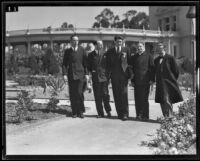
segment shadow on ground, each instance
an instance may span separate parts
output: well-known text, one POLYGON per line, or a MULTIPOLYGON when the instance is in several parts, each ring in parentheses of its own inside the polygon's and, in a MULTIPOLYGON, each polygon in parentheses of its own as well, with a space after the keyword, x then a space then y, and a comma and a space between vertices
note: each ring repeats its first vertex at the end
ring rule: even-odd
MULTIPOLYGON (((129 117, 127 121, 135 121, 149 123, 156 123, 160 124, 161 123, 157 120, 149 119, 148 121, 144 121, 136 119, 136 117, 129 117)), ((104 119, 111 119, 113 120, 120 119, 116 116, 112 116, 109 118, 106 116, 103 118, 97 118, 97 115, 86 115, 88 114, 84 115, 85 117, 90 118, 104 119)))

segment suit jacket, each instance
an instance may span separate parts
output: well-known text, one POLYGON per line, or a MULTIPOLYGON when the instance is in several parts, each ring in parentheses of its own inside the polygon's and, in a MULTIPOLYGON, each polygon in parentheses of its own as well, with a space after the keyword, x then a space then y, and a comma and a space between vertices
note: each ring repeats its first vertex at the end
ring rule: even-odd
POLYGON ((165 91, 167 91, 170 99, 171 103, 176 103, 182 101, 183 101, 183 99, 178 85, 177 81, 179 74, 178 66, 177 65, 174 57, 170 55, 166 54, 165 55, 161 64, 160 63, 160 57, 158 57, 154 60, 155 68, 156 83, 156 87, 155 102, 159 103, 163 103, 164 101, 164 97, 165 91))
POLYGON ((79 46, 76 52, 74 52, 72 48, 66 49, 64 55, 62 67, 63 67, 63 75, 67 75, 68 77, 68 79, 73 80, 84 79, 84 76, 88 74, 87 65, 87 58, 86 53, 83 47, 79 46))
POLYGON ((129 66, 130 60, 130 52, 129 48, 123 46, 120 53, 116 53, 116 51, 115 47, 108 50, 106 56, 106 68, 109 73, 111 77, 118 79, 125 79, 123 78, 129 79, 131 76, 132 71, 130 65, 129 66))
POLYGON ((150 81, 153 81, 154 83, 154 64, 153 57, 149 54, 145 52, 143 54, 139 55, 140 54, 135 54, 131 59, 131 63, 130 63, 132 67, 133 73, 133 79, 131 80, 134 84, 139 85, 149 84, 150 81))
POLYGON ((88 55, 88 71, 91 72, 92 76, 93 83, 94 82, 103 82, 107 81, 106 64, 106 56, 105 51, 101 50, 100 51, 99 56, 98 54, 95 50, 91 52, 88 55))

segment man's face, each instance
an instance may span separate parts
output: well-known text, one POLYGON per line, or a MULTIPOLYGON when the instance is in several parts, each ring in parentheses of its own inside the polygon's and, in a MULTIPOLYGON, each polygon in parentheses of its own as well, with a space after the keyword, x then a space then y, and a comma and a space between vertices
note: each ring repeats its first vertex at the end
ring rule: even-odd
POLYGON ((72 47, 74 47, 78 46, 79 40, 77 36, 73 36, 75 37, 72 37, 71 42, 72 47))
POLYGON ((97 50, 99 50, 103 48, 103 46, 102 42, 98 41, 96 46, 97 50))
POLYGON ((139 53, 143 53, 145 50, 144 45, 141 43, 140 42, 137 46, 137 50, 139 53))
POLYGON ((158 44, 157 49, 159 54, 162 54, 164 50, 164 45, 162 44, 158 44))
POLYGON ((94 47, 92 43, 89 43, 88 46, 88 50, 92 50, 94 47))
POLYGON ((123 40, 121 39, 117 39, 115 42, 116 46, 118 47, 122 46, 123 42, 123 40))

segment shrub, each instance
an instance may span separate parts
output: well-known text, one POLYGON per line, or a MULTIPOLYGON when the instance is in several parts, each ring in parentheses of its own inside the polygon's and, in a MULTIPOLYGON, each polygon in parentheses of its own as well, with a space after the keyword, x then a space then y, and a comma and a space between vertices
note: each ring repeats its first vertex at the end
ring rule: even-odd
POLYGON ((6 53, 9 55, 6 55, 6 62, 7 74, 14 74, 18 72, 18 67, 17 60, 18 62, 17 58, 18 59, 14 54, 6 53))
POLYGON ((31 110, 33 106, 33 102, 32 100, 34 97, 34 95, 30 96, 28 92, 22 90, 17 96, 17 101, 18 99, 17 105, 14 106, 14 112, 15 110, 13 117, 14 118, 16 118, 12 121, 20 123, 21 122, 24 120, 25 120, 29 121, 33 119, 32 114, 31 116, 30 110, 31 110))
POLYGON ((17 97, 18 103, 18 105, 26 109, 31 110, 31 109, 33 105, 33 101, 32 100, 35 96, 34 95, 30 95, 28 91, 21 90, 17 97))
POLYGON ((32 74, 39 74, 39 65, 38 65, 36 56, 32 54, 29 58, 29 67, 31 68, 32 72, 32 74))
POLYGON ((51 97, 47 105, 48 112, 49 111, 51 111, 56 110, 57 106, 58 102, 59 104, 59 99, 55 98, 57 97, 53 95, 51 95, 51 97))
POLYGON ((46 91, 46 89, 45 76, 29 76, 31 75, 25 76, 18 76, 18 75, 14 77, 14 80, 21 86, 26 86, 30 85, 35 86, 39 86, 43 88, 44 89, 43 93, 47 92, 46 91))
POLYGON ((47 49, 47 50, 43 58, 44 67, 48 74, 52 74, 52 75, 60 73, 59 72, 59 66, 56 58, 52 50, 51 49, 47 49))
POLYGON ((187 90, 189 90, 189 87, 191 90, 192 86, 192 82, 193 83, 192 79, 192 75, 188 73, 183 73, 185 74, 181 74, 178 79, 178 84, 183 87, 187 90))
POLYGON ((179 106, 179 111, 173 114, 175 115, 171 118, 160 118, 161 126, 157 131, 155 138, 149 142, 144 143, 151 147, 156 147, 155 153, 158 154, 187 154, 189 149, 192 145, 196 144, 196 105, 195 98, 190 98, 190 99, 179 106))

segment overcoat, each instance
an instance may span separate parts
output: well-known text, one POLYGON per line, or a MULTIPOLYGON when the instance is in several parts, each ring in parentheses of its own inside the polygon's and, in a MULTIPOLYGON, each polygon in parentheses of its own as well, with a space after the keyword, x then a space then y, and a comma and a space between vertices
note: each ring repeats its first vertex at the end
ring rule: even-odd
POLYGON ((183 98, 180 90, 178 84, 177 80, 179 75, 179 71, 174 57, 166 53, 161 64, 160 63, 160 57, 157 57, 154 61, 155 69, 156 85, 155 102, 159 103, 163 103, 164 101, 164 96, 165 92, 168 92, 169 98, 171 103, 175 103, 183 101, 183 98))
POLYGON ((133 79, 130 81, 134 82, 135 85, 140 85, 149 84, 150 81, 155 81, 154 78, 154 66, 153 57, 149 54, 145 52, 140 55, 139 54, 135 54, 131 59, 131 63, 130 63, 132 67, 133 75, 133 79))

